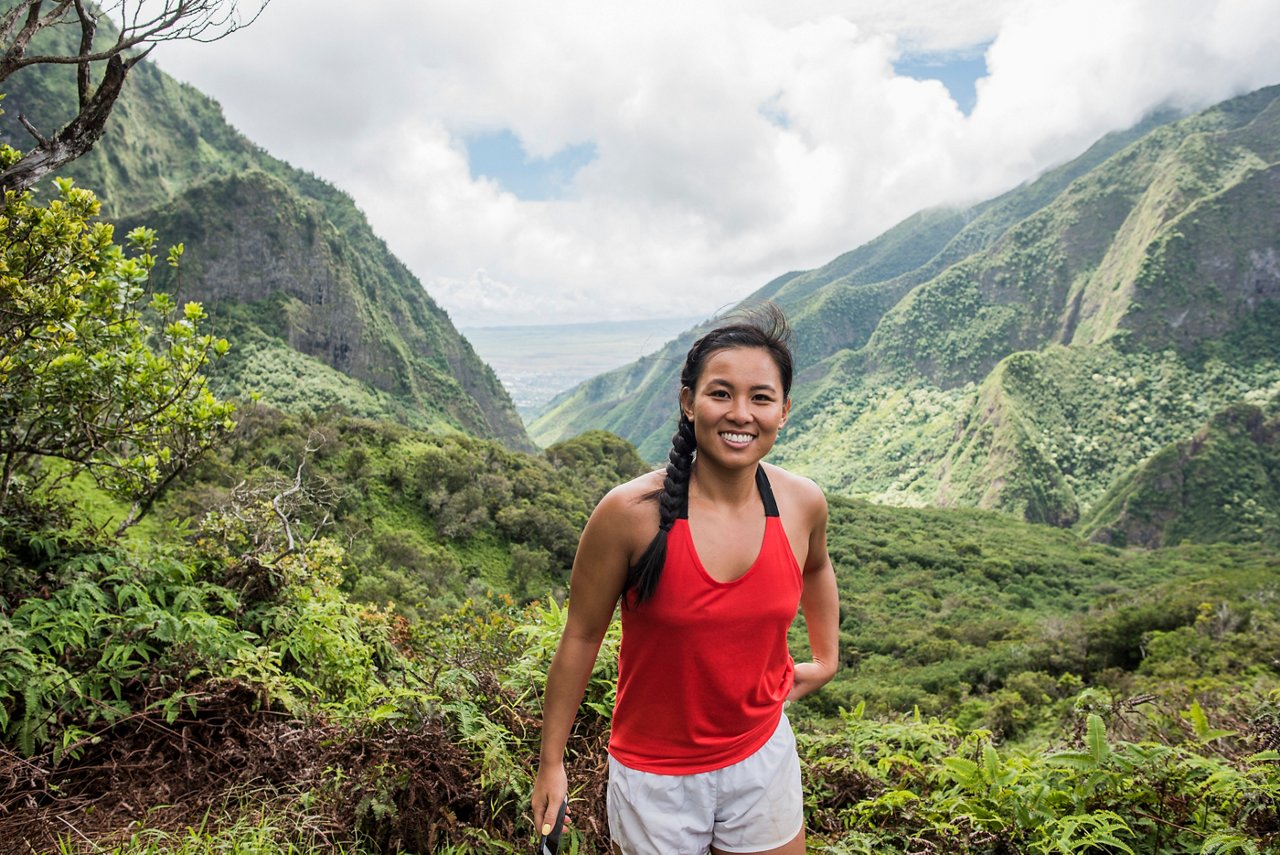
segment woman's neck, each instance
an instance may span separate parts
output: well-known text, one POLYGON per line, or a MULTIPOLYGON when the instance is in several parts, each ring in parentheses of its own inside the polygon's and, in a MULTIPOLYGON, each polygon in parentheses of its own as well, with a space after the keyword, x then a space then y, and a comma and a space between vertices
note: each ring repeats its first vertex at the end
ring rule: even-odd
POLYGON ((740 507, 757 501, 756 494, 757 490, 755 480, 756 466, 743 469, 724 469, 712 463, 695 458, 692 469, 690 483, 690 500, 696 498, 723 507, 740 507))

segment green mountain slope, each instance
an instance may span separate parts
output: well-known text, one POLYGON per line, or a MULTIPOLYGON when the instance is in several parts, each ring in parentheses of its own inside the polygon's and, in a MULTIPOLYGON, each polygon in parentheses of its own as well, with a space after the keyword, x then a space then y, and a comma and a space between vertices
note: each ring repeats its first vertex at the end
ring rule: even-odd
MULTIPOLYGON (((1280 386, 1276 299, 1280 291, 1280 89, 1273 86, 1180 120, 1162 114, 1127 133, 1103 139, 1081 158, 1003 196, 964 211, 925 211, 819 270, 780 277, 747 300, 774 299, 787 310, 795 326, 799 371, 792 419, 776 453, 781 460, 837 492, 891 503, 963 505, 1006 510, 1033 521, 1071 525, 1131 468, 1170 443, 1186 439, 1217 411, 1241 399, 1264 405, 1280 386)), ((692 332, 649 359, 590 381, 553 402, 530 427, 536 442, 557 440, 590 426, 603 426, 632 440, 649 460, 663 457, 673 427, 675 372, 692 332)))
MULTIPOLYGON (((157 230, 163 244, 185 243, 184 265, 177 281, 161 278, 162 286, 180 289, 183 298, 203 301, 234 348, 218 378, 225 394, 242 396, 259 391, 276 405, 313 413, 337 406, 362 415, 393 419, 413 426, 455 430, 500 439, 516 448, 531 448, 521 420, 500 383, 417 280, 376 235, 350 198, 331 186, 265 153, 228 125, 216 103, 145 62, 134 69, 102 139, 93 151, 62 171, 101 196, 104 215, 126 228, 143 223, 157 230)), ((72 70, 36 66, 9 80, 0 132, 12 145, 28 145, 27 133, 15 122, 19 112, 43 129, 56 126, 75 96, 72 70)))
POLYGON ((1231 406, 1216 416, 1190 439, 1167 446, 1111 489, 1080 528, 1094 540, 1119 545, 1163 546, 1184 542, 1280 542, 1280 416, 1267 417, 1260 408, 1243 403, 1231 406))

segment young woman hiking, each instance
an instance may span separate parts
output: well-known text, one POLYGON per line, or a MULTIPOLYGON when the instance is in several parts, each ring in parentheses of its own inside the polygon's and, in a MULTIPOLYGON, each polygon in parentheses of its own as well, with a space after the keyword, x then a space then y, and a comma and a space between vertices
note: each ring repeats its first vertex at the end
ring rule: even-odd
POLYGON ((666 468, 616 487, 597 505, 582 534, 572 570, 567 624, 548 674, 539 768, 531 800, 535 827, 545 832, 568 792, 563 756, 571 725, 616 604, 623 602, 618 688, 609 746, 608 816, 614 851, 628 855, 703 855, 708 852, 802 854, 805 848, 798 756, 783 704, 814 691, 832 678, 837 665, 838 607, 834 572, 826 548, 827 502, 814 482, 761 462, 788 418, 792 369, 786 322, 778 308, 768 305, 739 321, 718 327, 692 345, 681 373, 680 420, 666 468), (787 647, 787 631, 800 606, 805 616, 813 661, 794 664, 787 647))

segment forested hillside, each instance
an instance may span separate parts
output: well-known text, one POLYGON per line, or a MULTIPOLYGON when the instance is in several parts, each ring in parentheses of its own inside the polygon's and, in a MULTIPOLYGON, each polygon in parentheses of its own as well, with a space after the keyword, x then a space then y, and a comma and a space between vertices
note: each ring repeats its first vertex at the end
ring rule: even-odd
MULTIPOLYGON (((110 118, 105 136, 89 154, 69 164, 60 172, 99 194, 105 215, 125 228, 142 223, 156 230, 163 244, 183 243, 186 251, 180 280, 158 270, 157 284, 203 302, 220 332, 235 339, 238 346, 220 366, 215 383, 229 397, 268 392, 276 405, 304 413, 336 408, 354 414, 502 439, 514 448, 532 448, 508 394, 416 278, 390 252, 346 193, 269 155, 229 126, 216 103, 145 61, 135 68, 110 118)), ((15 120, 20 113, 39 127, 57 127, 77 103, 74 66, 36 65, 6 80, 5 116, 0 117, 0 140, 22 149, 31 136, 15 120)))
MULTIPOLYGON (((972 506, 1004 510, 1034 521, 1071 526, 1137 465, 1168 445, 1185 441, 1219 410, 1242 401, 1270 410, 1280 375, 1276 297, 1280 296, 1280 88, 1257 91, 1185 119, 1161 115, 1130 131, 1103 140, 1079 158, 1012 192, 964 211, 925 211, 820 269, 780 277, 747 300, 772 299, 787 309, 795 325, 800 368, 792 420, 778 450, 779 459, 837 492, 895 504, 972 506)), ((554 402, 530 427, 536 441, 550 441, 589 427, 608 428, 633 441, 650 461, 664 456, 674 421, 675 367, 695 330, 652 357, 589 381, 554 402)), ((1198 528, 1191 537, 1214 539, 1216 532, 1198 528)))

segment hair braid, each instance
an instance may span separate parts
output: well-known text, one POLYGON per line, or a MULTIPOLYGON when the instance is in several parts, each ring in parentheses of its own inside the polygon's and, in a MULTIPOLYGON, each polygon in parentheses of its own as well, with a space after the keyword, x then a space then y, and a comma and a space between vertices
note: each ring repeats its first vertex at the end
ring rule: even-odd
POLYGON ((672 447, 669 453, 662 493, 658 496, 660 515, 659 529, 663 531, 669 531, 688 497, 688 490, 692 467, 693 456, 696 446, 693 423, 682 415, 676 432, 672 438, 672 447))
POLYGON ((673 436, 662 490, 656 494, 659 510, 659 529, 636 565, 630 568, 625 585, 623 601, 624 605, 638 605, 652 597, 659 581, 666 556, 667 535, 686 503, 696 443, 693 422, 681 414, 676 432, 673 436))

